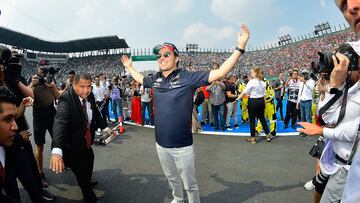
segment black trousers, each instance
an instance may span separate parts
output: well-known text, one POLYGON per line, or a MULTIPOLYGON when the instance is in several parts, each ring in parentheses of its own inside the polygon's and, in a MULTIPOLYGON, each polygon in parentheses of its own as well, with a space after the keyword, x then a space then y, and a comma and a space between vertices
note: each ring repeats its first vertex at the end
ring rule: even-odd
POLYGON ((258 118, 262 125, 265 133, 268 134, 270 133, 269 130, 268 126, 265 119, 264 113, 265 107, 265 103, 264 98, 249 98, 248 103, 248 109, 249 115, 250 127, 251 137, 255 137, 255 131, 256 123, 255 125, 256 118, 258 118))
POLYGON ((284 118, 283 113, 283 104, 282 103, 283 97, 281 96, 280 98, 276 98, 277 102, 276 109, 276 113, 280 108, 280 112, 281 120, 285 119, 284 118))
POLYGON ((288 125, 290 121, 290 117, 292 120, 292 126, 295 126, 297 119, 298 110, 296 108, 296 103, 288 101, 287 103, 286 110, 286 116, 284 121, 284 125, 287 126, 288 126, 288 125))
POLYGON ((105 111, 105 115, 106 115, 108 121, 110 121, 109 106, 111 98, 107 98, 109 99, 106 99, 105 111))
MULTIPOLYGON (((106 122, 107 124, 107 115, 106 115, 108 111, 107 112, 108 108, 107 107, 105 107, 109 105, 107 104, 106 103, 104 107, 100 112, 102 118, 101 118, 105 124, 106 122)), ((103 102, 96 102, 96 106, 97 104, 99 108, 101 106, 103 102)))
POLYGON ((6 170, 5 189, 7 196, 11 197, 11 198, 20 200, 20 196, 16 178, 18 178, 21 183, 31 198, 32 202, 37 202, 41 203, 45 201, 41 197, 43 191, 41 178, 38 169, 35 157, 34 156, 32 147, 30 142, 25 141, 20 134, 16 134, 14 140, 13 145, 6 149, 6 170))
POLYGON ((97 198, 91 186, 91 179, 93 170, 94 162, 94 154, 92 148, 88 149, 84 147, 85 148, 76 150, 69 154, 69 157, 66 158, 70 161, 68 161, 67 166, 69 166, 73 172, 81 189, 84 199, 85 203, 93 203, 97 201, 97 198))

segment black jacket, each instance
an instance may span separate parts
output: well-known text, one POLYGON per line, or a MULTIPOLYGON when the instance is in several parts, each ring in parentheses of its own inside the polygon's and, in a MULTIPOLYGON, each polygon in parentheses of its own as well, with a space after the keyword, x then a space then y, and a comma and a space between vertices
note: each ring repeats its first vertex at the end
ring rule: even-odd
MULTIPOLYGON (((63 155, 64 161, 71 156, 75 155, 77 151, 86 148, 86 143, 85 134, 87 129, 86 124, 86 117, 81 104, 79 97, 75 92, 73 86, 69 90, 62 93, 59 99, 59 103, 55 117, 53 129, 52 148, 61 148, 63 151, 63 155)), ((95 132, 97 128, 105 128, 107 124, 105 124, 95 104, 95 99, 93 94, 91 93, 87 99, 90 103, 92 112, 92 120, 90 126, 92 138, 93 143, 95 132)))

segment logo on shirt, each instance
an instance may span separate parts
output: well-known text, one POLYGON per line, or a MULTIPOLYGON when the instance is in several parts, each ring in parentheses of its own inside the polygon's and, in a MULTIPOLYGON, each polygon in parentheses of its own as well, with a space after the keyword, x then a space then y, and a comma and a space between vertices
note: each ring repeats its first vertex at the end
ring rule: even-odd
POLYGON ((169 89, 172 89, 181 87, 180 82, 180 76, 178 73, 175 77, 170 80, 169 89))
POLYGON ((153 87, 160 87, 160 86, 162 82, 162 78, 157 78, 153 85, 153 87))

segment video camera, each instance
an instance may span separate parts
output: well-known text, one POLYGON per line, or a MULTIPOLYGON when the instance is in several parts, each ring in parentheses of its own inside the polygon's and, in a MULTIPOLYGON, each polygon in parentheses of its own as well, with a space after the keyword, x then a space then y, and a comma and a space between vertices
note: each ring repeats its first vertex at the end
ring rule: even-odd
POLYGON ((39 77, 39 84, 49 84, 56 80, 54 80, 54 78, 55 74, 59 71, 59 68, 54 68, 54 67, 50 65, 49 61, 43 59, 39 61, 39 66, 44 74, 44 76, 43 77, 39 77))
POLYGON ((11 50, 5 46, 1 45, 0 46, 0 65, 4 65, 4 78, 6 82, 6 83, 10 84, 19 80, 20 80, 21 76, 21 71, 22 67, 20 63, 20 61, 22 57, 22 55, 15 52, 11 52, 11 50))
POLYGON ((330 74, 334 68, 333 58, 331 57, 337 53, 341 53, 345 55, 350 61, 349 65, 348 70, 351 71, 359 70, 358 65, 359 56, 358 55, 355 51, 350 44, 346 43, 344 44, 343 44, 336 50, 335 54, 330 52, 317 52, 320 57, 320 58, 318 62, 312 61, 311 64, 312 69, 313 73, 326 73, 330 74))

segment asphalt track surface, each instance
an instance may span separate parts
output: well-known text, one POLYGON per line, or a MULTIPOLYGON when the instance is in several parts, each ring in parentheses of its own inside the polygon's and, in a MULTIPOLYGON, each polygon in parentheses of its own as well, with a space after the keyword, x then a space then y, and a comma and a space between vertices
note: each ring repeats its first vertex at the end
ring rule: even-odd
MULTIPOLYGON (((220 203, 235 202, 259 203, 263 202, 276 203, 311 202, 312 192, 303 190, 303 184, 315 174, 315 160, 307 154, 309 150, 317 138, 303 138, 296 136, 276 137, 270 144, 261 136, 257 144, 246 143, 246 137, 239 137, 219 135, 206 135, 194 134, 194 138, 197 178, 202 202, 220 203)), ((97 196, 106 203, 129 202, 169 203, 172 199, 171 190, 162 171, 155 148, 154 129, 129 125, 125 125, 126 132, 106 146, 94 146, 95 158, 95 163, 93 176, 99 183, 94 189, 97 196)), ((49 170, 50 148, 51 138, 47 135, 47 141, 44 152, 44 163, 45 173, 50 185, 48 190, 58 196, 56 202, 72 203, 83 202, 80 189, 71 170, 67 170, 63 173, 58 175, 49 170)), ((31 202, 25 190, 21 189, 22 202, 31 202)), ((26 116, 31 127, 32 125, 31 109, 27 109, 26 116)), ((34 144, 32 139, 33 149, 34 144)))

